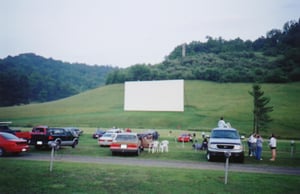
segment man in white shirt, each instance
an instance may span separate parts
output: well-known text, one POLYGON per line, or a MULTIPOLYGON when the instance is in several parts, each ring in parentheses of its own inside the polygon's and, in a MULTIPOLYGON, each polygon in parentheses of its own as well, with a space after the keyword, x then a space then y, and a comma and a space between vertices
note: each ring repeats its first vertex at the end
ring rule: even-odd
POLYGON ((218 127, 221 128, 228 128, 228 127, 223 118, 222 116, 218 122, 218 127))

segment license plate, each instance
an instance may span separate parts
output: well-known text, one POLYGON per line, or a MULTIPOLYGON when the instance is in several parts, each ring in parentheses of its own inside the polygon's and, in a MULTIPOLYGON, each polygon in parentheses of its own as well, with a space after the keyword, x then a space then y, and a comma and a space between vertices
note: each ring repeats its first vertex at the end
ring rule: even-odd
POLYGON ((37 145, 42 145, 42 141, 37 141, 37 145))
POLYGON ((128 148, 127 147, 127 145, 125 144, 121 144, 121 148, 124 149, 128 148))

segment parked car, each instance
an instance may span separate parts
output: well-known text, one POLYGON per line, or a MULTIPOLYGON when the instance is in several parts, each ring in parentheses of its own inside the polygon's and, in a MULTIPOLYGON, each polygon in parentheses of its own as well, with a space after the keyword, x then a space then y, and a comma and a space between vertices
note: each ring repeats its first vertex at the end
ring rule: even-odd
POLYGON ((144 150, 144 148, 150 148, 150 147, 152 144, 154 140, 153 137, 153 135, 148 133, 139 133, 138 135, 137 133, 139 140, 140 138, 141 144, 141 149, 144 150))
POLYGON ((116 135, 116 133, 107 133, 103 134, 100 138, 99 136, 98 142, 99 146, 110 146, 112 142, 116 135))
POLYGON ((147 134, 151 134, 153 138, 153 140, 158 140, 160 135, 159 134, 156 130, 153 130, 151 129, 145 132, 147 134))
POLYGON ((192 136, 190 135, 192 134, 181 134, 177 139, 178 142, 192 142, 193 140, 192 136))
POLYGON ((27 141, 14 135, 10 133, 2 132, 0 132, 0 156, 2 156, 7 153, 11 153, 18 154, 20 153, 29 151, 29 146, 27 143, 27 141))
POLYGON ((10 133, 20 138, 26 139, 28 142, 31 138, 31 133, 28 131, 24 131, 13 129, 12 129, 8 126, 13 122, 0 122, 0 132, 3 132, 10 133))
POLYGON ((112 155, 115 155, 117 153, 133 153, 138 156, 140 155, 141 149, 141 142, 137 134, 135 133, 117 133, 116 136, 110 146, 110 149, 112 153, 112 155))
POLYGON ((154 141, 158 140, 159 136, 159 133, 155 130, 148 130, 144 132, 142 132, 137 134, 141 142, 141 150, 144 150, 144 148, 148 148, 152 145, 153 141, 154 141))
POLYGON ((235 159, 239 161, 239 162, 243 162, 244 160, 244 152, 243 145, 241 141, 243 137, 243 135, 241 138, 237 130, 233 128, 213 128, 209 137, 209 138, 206 156, 208 161, 211 161, 218 157, 221 158, 226 158, 225 153, 229 153, 231 159, 235 159))
POLYGON ((78 128, 70 127, 65 127, 63 128, 67 131, 70 131, 73 135, 79 137, 81 133, 80 132, 78 128))
POLYGON ((98 129, 94 132, 96 133, 93 133, 92 137, 95 139, 97 139, 103 135, 105 132, 106 134, 106 131, 102 129, 98 129))
POLYGON ((108 130, 107 129, 106 133, 120 133, 124 132, 123 129, 116 128, 112 128, 108 130))
POLYGON ((63 127, 67 130, 73 131, 77 136, 79 136, 83 134, 83 130, 80 129, 76 127, 63 127))
POLYGON ((58 149, 62 146, 71 146, 75 148, 79 142, 79 140, 78 136, 69 130, 67 130, 63 128, 50 128, 47 126, 37 126, 32 129, 32 133, 31 138, 30 145, 35 145, 36 148, 49 147, 49 148, 54 144, 56 144, 56 148, 58 149))

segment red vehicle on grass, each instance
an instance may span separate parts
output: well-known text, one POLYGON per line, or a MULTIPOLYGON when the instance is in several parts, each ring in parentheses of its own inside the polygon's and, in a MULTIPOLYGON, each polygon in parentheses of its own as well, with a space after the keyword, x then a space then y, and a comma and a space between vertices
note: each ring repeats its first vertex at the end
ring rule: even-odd
POLYGON ((181 134, 177 139, 178 142, 192 142, 193 140, 192 136, 190 135, 192 134, 181 134))
POLYGON ((3 132, 10 133, 20 138, 26 139, 28 142, 31 138, 31 132, 27 131, 23 131, 9 128, 9 126, 7 126, 13 122, 0 122, 0 132, 3 132))
POLYGON ((3 156, 4 154, 11 153, 18 154, 20 153, 29 151, 29 145, 28 145, 26 140, 20 138, 10 133, 2 132, 0 132, 0 156, 3 156))

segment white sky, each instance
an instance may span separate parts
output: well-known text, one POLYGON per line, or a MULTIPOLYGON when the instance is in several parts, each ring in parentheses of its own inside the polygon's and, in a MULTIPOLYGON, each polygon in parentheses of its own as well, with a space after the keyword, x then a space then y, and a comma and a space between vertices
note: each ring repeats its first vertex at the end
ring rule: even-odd
POLYGON ((9 55, 13 56, 23 53, 32 52, 45 57, 73 63, 78 62, 93 65, 109 65, 123 67, 142 63, 155 64, 163 61, 165 56, 169 54, 176 46, 193 41, 206 42, 206 35, 216 38, 221 37, 227 40, 238 38, 254 40, 261 36, 265 36, 266 32, 272 29, 282 29, 285 22, 292 20, 298 20, 300 16, 300 0, 294 0, 0 0, 0 58, 4 58, 9 55))

